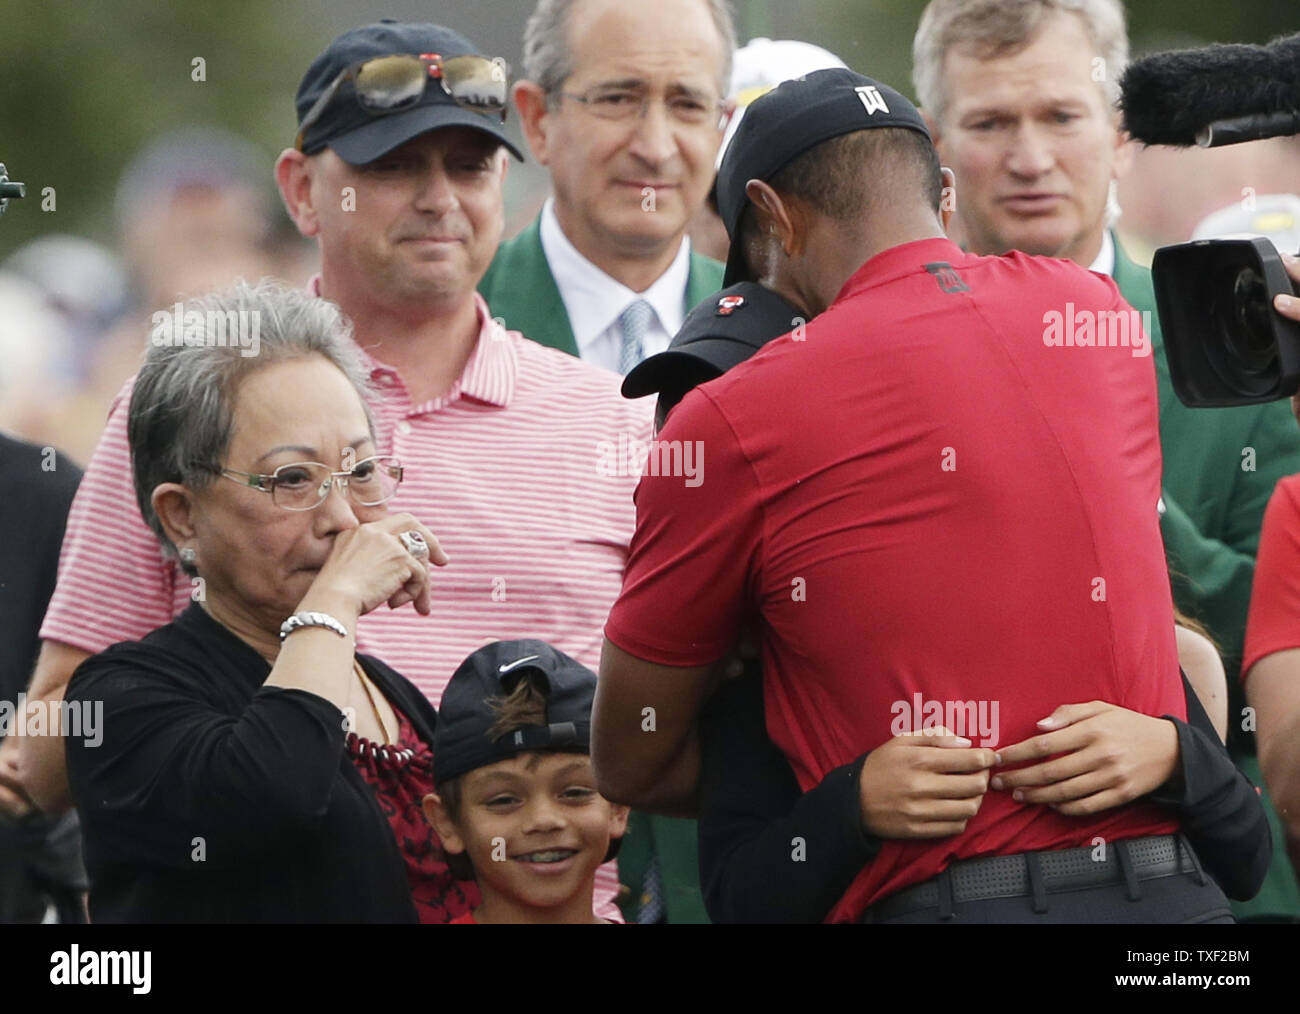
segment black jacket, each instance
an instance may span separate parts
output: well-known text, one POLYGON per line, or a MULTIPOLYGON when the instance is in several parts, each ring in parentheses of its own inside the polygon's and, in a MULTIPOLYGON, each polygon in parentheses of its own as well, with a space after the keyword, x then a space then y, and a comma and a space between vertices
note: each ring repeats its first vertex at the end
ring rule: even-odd
MULTIPOLYGON (((271 669, 267 661, 196 605, 138 642, 118 644, 80 664, 71 680, 66 700, 93 707, 102 702, 102 743, 95 745, 84 737, 65 740, 70 782, 82 818, 93 922, 415 922, 404 863, 392 832, 372 792, 346 754, 344 718, 338 706, 308 691, 262 686, 271 669)), ((377 659, 358 655, 365 671, 397 710, 405 714, 425 741, 432 742, 436 713, 414 686, 377 659)))
MULTIPOLYGON (((751 662, 743 676, 725 682, 706 706, 700 722, 699 852, 702 884, 709 916, 714 922, 821 923, 864 866, 876 856, 882 842, 861 827, 858 781, 867 753, 827 774, 818 785, 803 794, 784 754, 767 738, 760 667, 751 662)), ((1230 898, 1247 899, 1260 890, 1273 852, 1266 814, 1255 789, 1233 763, 1190 686, 1184 681, 1189 722, 1172 719, 1178 730, 1181 764, 1169 781, 1145 798, 1171 808, 1204 866, 1230 898)))
POLYGON ((0 700, 14 701, 27 686, 39 651, 39 630, 53 591, 67 514, 82 474, 80 469, 65 457, 32 444, 21 442, 0 433, 0 531, 6 532, 6 544, 0 555, 0 700))

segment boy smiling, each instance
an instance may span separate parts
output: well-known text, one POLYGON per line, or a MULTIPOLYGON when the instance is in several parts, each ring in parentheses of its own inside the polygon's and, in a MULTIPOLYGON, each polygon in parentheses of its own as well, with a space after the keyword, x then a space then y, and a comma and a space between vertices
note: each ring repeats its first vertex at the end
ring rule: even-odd
POLYGON ((457 923, 600 923, 591 906, 596 867, 614 857, 627 823, 627 808, 612 804, 597 793, 589 756, 591 707, 596 681, 590 670, 542 641, 523 640, 492 643, 470 655, 454 674, 443 697, 434 741, 434 779, 438 792, 424 798, 425 815, 440 837, 452 871, 464 879, 476 878, 482 895, 482 905, 457 923))

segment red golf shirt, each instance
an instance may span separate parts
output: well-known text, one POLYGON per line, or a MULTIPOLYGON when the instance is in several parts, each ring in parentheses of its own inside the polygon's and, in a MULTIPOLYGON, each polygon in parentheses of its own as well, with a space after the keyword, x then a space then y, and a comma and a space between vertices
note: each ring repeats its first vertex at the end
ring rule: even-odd
MULTIPOLYGON (((875 256, 854 275, 824 314, 681 402, 661 436, 659 469, 648 468, 637 492, 637 528, 621 595, 605 628, 609 639, 636 657, 673 667, 709 664, 727 653, 745 616, 762 617, 767 728, 807 791, 829 771, 902 732, 958 722, 977 745, 1010 745, 1036 733, 1035 723, 1063 704, 1101 699, 1144 713, 1184 716, 1168 577, 1156 513, 1161 470, 1154 371, 1148 351, 1094 344, 1102 312, 1129 311, 1112 282, 1059 259, 969 256, 945 239, 907 243, 875 256), (675 452, 694 467, 671 475, 675 452)), ((960 837, 890 842, 843 896, 830 918, 849 921, 880 897, 933 876, 956 858, 1068 847, 1171 831, 1177 825, 1153 805, 1132 805, 1088 818, 1069 818, 991 790, 960 837)))
POLYGON ((1243 681, 1249 674, 1251 667, 1268 655, 1300 646, 1300 539, 1300 476, 1292 475, 1278 481, 1264 515, 1253 584, 1242 669, 1243 681))

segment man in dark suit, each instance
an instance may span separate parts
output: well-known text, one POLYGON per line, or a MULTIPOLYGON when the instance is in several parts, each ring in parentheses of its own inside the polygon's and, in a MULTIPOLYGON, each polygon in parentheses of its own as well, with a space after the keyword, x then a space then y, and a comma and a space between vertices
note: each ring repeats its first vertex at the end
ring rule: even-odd
MULTIPOLYGON (((15 709, 9 715, 20 725, 26 708, 19 707, 39 650, 39 630, 54 584, 67 514, 82 472, 53 449, 22 442, 0 433, 0 527, 12 537, 0 567, 0 699, 15 709)), ((60 922, 84 922, 80 897, 86 886, 80 855, 80 837, 76 813, 49 816, 39 813, 17 783, 17 740, 0 729, 0 924, 41 922, 52 905, 60 922)))

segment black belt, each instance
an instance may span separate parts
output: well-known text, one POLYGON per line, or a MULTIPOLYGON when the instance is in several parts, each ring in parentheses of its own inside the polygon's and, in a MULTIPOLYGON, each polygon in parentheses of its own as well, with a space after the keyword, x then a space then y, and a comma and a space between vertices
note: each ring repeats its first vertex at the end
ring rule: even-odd
POLYGON ((1139 900, 1135 882, 1194 872, 1202 884, 1206 881, 1195 854, 1179 834, 1112 841, 1090 847, 958 860, 937 876, 883 898, 866 910, 873 920, 883 921, 937 906, 941 918, 951 918, 954 904, 1002 898, 1034 897, 1034 912, 1046 912, 1045 895, 1125 883, 1131 900, 1139 900))

